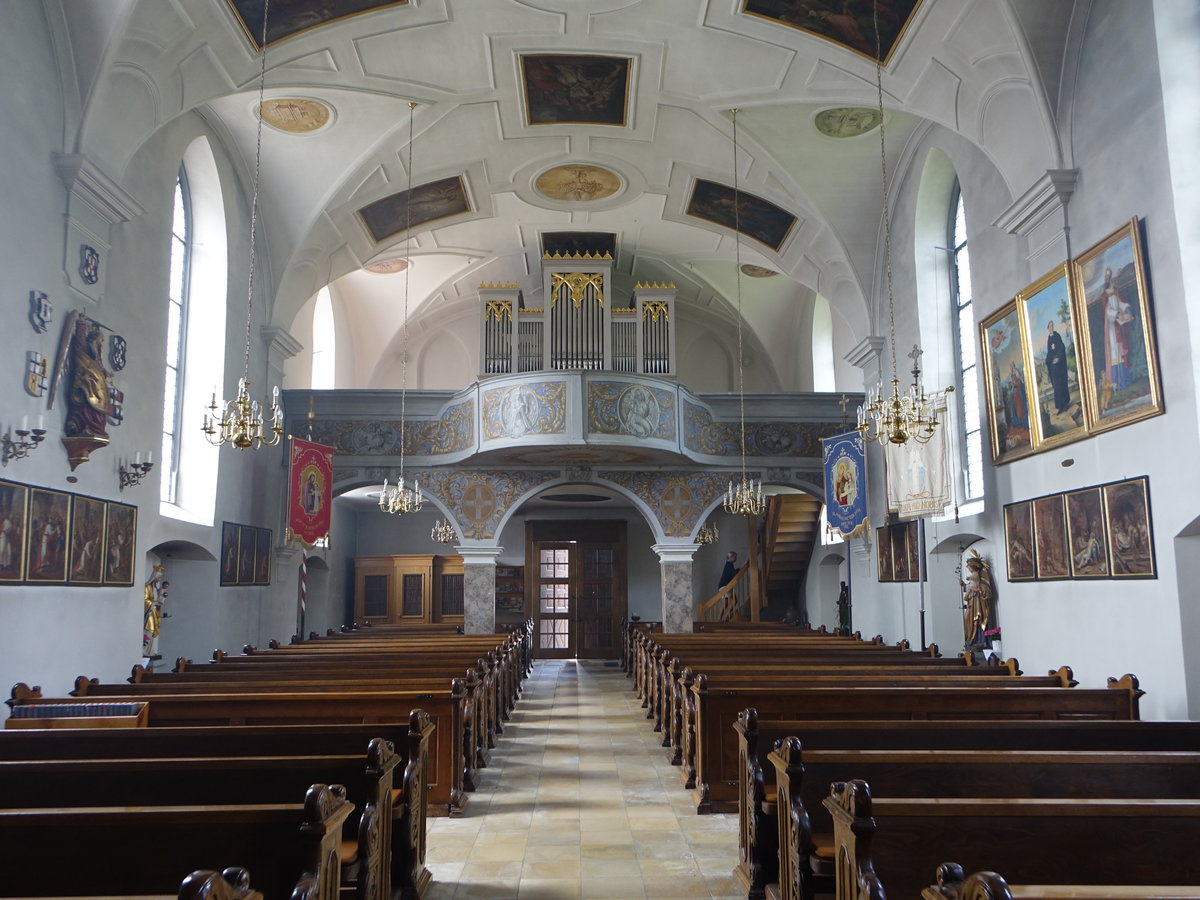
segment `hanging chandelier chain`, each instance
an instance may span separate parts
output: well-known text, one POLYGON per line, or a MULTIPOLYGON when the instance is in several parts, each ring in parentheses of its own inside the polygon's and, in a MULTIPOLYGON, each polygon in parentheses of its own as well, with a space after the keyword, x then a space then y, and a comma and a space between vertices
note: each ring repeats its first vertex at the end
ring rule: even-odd
POLYGON ((877 9, 877 4, 872 4, 876 49, 875 66, 877 97, 879 115, 881 188, 882 194, 882 217, 884 229, 885 275, 889 320, 889 345, 893 380, 897 375, 897 359, 895 343, 895 324, 889 200, 888 195, 888 177, 886 159, 886 141, 884 121, 884 105, 882 83, 882 51, 877 9))
POLYGON ((409 297, 411 262, 411 214, 413 178, 414 111, 417 104, 411 100, 408 104, 409 112, 409 130, 410 136, 407 152, 407 187, 405 209, 405 256, 403 316, 401 339, 402 372, 401 385, 400 479, 403 486, 406 445, 406 403, 409 325, 409 297))
POLYGON ((261 42, 256 134, 255 161, 252 185, 249 250, 247 316, 245 335, 244 376, 248 381, 249 373, 252 332, 252 309, 253 305, 259 196, 259 187, 261 167, 263 124, 263 105, 265 97, 265 87, 267 52, 267 34, 270 0, 264 0, 262 32, 261 42))
POLYGON ((742 303, 740 206, 738 143, 738 108, 733 108, 731 112, 733 123, 733 176, 734 198, 735 240, 735 277, 737 308, 737 360, 739 407, 739 424, 741 467, 742 481, 746 481, 746 454, 745 429, 742 303))

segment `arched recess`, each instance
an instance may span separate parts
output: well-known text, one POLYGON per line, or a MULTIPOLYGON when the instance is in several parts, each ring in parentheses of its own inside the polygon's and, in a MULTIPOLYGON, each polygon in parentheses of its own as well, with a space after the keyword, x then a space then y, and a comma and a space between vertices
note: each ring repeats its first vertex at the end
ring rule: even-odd
POLYGON ((846 580, 843 570, 847 556, 838 552, 830 552, 819 561, 816 581, 817 597, 808 601, 807 608, 810 623, 814 626, 824 625, 831 631, 835 631, 838 625, 838 608, 837 604, 841 583, 846 580))
POLYGON ((724 393, 736 389, 736 380, 733 357, 729 351, 715 335, 704 331, 692 339, 678 354, 677 368, 680 382, 697 394, 710 393, 724 393))
POLYGON ((949 249, 946 245, 948 212, 957 175, 952 162, 940 148, 932 147, 927 153, 920 177, 915 210, 913 250, 921 345, 925 352, 922 358, 924 382, 928 385, 954 384, 957 378, 949 294, 949 249))
MULTIPOLYGON (((1174 539, 1175 566, 1178 594, 1180 598, 1191 596, 1200 577, 1200 516, 1185 526, 1174 539)), ((1200 719, 1200 654, 1183 652, 1183 661, 1186 689, 1188 718, 1200 719)), ((1180 602, 1179 607, 1181 635, 1184 649, 1195 647, 1200 639, 1200 610, 1195 603, 1180 602)))
POLYGON ((194 658, 207 645, 197 640, 196 629, 208 629, 207 621, 214 613, 213 602, 219 578, 218 560, 208 548, 187 540, 171 540, 155 545, 146 552, 146 570, 148 577, 157 565, 163 567, 163 579, 168 583, 161 607, 160 631, 154 648, 163 661, 155 663, 155 669, 169 669, 178 657, 194 658))

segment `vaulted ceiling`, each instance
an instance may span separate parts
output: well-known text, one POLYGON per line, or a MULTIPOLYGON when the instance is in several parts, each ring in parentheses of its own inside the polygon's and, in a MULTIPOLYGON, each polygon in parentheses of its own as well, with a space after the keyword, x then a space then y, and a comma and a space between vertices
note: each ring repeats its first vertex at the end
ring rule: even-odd
MULTIPOLYGON (((264 95, 273 108, 262 134, 261 204, 273 323, 306 340, 314 293, 332 283, 341 352, 355 356, 343 387, 392 387, 407 278, 413 353, 442 353, 450 363, 415 368, 425 387, 454 388, 475 380, 478 284, 518 281, 531 305, 539 305, 542 237, 554 231, 615 234, 619 294, 641 281, 676 283, 682 352, 728 347, 740 286, 749 358, 760 359, 751 387, 796 390, 812 384, 809 357, 814 297, 830 302, 839 354, 873 330, 880 241, 880 133, 869 110, 877 105, 871 3, 855 0, 272 0, 264 95), (737 189, 769 203, 748 213, 737 241, 720 194, 734 186, 733 118, 738 107, 737 189), (363 266, 408 259, 408 273, 374 274, 363 266)), ((68 142, 119 179, 142 144, 179 115, 200 114, 238 160, 247 193, 255 164, 262 0, 45 0, 68 89, 68 142)), ((1061 59, 1075 3, 999 0, 877 0, 885 60, 882 78, 889 167, 903 171, 918 140, 931 128, 947 128, 977 146, 1015 197, 1059 159, 1053 122, 1061 59)), ((692 377, 705 382, 703 360, 692 377)))

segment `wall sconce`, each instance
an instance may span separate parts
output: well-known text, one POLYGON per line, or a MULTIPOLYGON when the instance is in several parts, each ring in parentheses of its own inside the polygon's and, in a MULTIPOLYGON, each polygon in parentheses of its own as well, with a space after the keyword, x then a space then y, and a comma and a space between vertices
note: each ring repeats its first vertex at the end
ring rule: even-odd
POLYGON ((119 468, 119 487, 122 492, 127 487, 137 486, 146 477, 153 468, 152 451, 148 451, 144 462, 142 458, 142 453, 138 452, 133 463, 128 466, 122 464, 119 468))
POLYGON ((39 415, 36 428, 30 429, 28 423, 28 416, 23 416, 21 427, 15 431, 16 439, 13 438, 13 430, 11 426, 0 439, 0 461, 5 467, 11 459, 22 459, 28 456, 30 452, 44 441, 46 432, 43 426, 43 417, 39 415))

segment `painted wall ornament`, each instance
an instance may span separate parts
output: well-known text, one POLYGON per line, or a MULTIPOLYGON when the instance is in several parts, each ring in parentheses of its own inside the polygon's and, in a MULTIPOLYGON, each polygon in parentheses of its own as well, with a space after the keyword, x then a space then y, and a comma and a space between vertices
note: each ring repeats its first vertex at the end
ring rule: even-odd
MULTIPOLYGON (((664 535, 670 537, 688 537, 695 531, 701 516, 726 490, 728 473, 714 472, 663 472, 599 471, 598 476, 628 489, 652 509, 664 535)), ((758 473, 751 473, 752 477, 760 477, 758 473)))
POLYGON ((461 526, 463 540, 486 540, 496 537, 502 519, 510 508, 532 490, 561 476, 558 470, 505 471, 493 470, 472 470, 450 471, 435 469, 419 474, 426 493, 442 502, 461 526))
POLYGON ((48 358, 35 350, 29 350, 26 355, 25 379, 24 386, 27 393, 34 397, 41 397, 46 392, 48 377, 48 358))
POLYGON ((644 385, 619 382, 593 382, 588 385, 588 427, 590 431, 602 434, 627 435, 638 438, 653 438, 670 441, 675 439, 675 400, 672 392, 648 388, 644 385))
POLYGON ((53 305, 46 293, 35 289, 30 291, 30 304, 29 319, 34 330, 38 333, 46 333, 51 323, 53 305))
POLYGON ((114 372, 124 370, 127 360, 127 343, 124 337, 116 334, 110 335, 109 348, 109 362, 114 372))
POLYGON ((515 438, 533 434, 556 434, 565 431, 566 404, 567 400, 565 386, 561 381, 517 385, 484 391, 482 402, 482 430, 484 439, 515 438))
POLYGON ((86 284, 93 285, 97 283, 99 279, 100 255, 96 249, 86 244, 80 244, 80 260, 79 275, 86 284))

